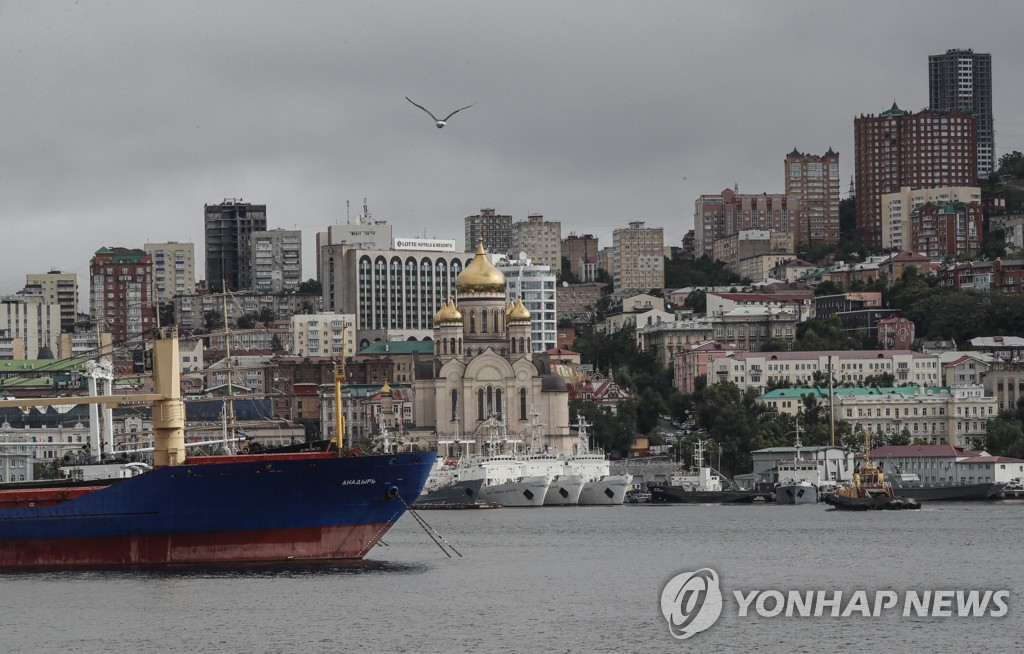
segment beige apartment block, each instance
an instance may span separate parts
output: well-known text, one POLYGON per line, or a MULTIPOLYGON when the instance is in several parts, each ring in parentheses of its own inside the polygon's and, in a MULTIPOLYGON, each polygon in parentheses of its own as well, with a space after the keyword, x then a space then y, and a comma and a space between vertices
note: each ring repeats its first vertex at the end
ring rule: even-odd
POLYGON ((913 212, 927 203, 942 204, 957 201, 966 203, 981 202, 981 189, 976 186, 944 186, 944 187, 916 189, 902 186, 898 192, 886 193, 881 196, 881 221, 882 247, 888 250, 892 249, 907 250, 912 249, 911 219, 913 212))
POLYGON ((664 231, 661 227, 647 228, 642 221, 629 222, 629 228, 614 229, 612 250, 609 256, 611 269, 607 271, 612 275, 615 290, 632 289, 660 289, 664 287, 664 231))

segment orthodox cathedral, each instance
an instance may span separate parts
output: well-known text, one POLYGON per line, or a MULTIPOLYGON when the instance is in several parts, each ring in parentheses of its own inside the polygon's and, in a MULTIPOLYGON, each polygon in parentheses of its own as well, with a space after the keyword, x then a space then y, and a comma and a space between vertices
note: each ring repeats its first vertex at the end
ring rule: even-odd
POLYGON ((561 451, 570 442, 567 387, 560 376, 551 373, 545 359, 533 356, 531 338, 531 314, 520 299, 505 304, 506 282, 504 274, 494 267, 479 244, 474 258, 458 276, 455 283, 456 298, 443 302, 433 319, 434 360, 418 364, 414 386, 416 430, 434 430, 438 438, 458 436, 470 438, 476 433, 478 443, 483 443, 482 426, 491 418, 503 420, 510 438, 521 438, 529 445, 535 417, 547 437, 547 443, 561 451))

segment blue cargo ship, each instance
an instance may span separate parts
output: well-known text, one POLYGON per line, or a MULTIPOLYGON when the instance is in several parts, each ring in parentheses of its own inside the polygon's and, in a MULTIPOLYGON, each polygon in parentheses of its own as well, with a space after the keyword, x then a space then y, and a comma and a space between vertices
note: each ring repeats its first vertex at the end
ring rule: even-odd
MULTIPOLYGON (((117 398, 33 398, 32 404, 109 403, 143 399, 153 402, 154 470, 130 478, 89 482, 52 481, 0 486, 0 569, 76 568, 113 566, 361 559, 420 495, 435 458, 435 453, 410 453, 341 457, 337 451, 185 457, 184 408, 180 398, 177 334, 167 329, 153 341, 155 394, 117 398)), ((341 397, 340 374, 335 395, 341 397)), ((0 400, 15 405, 24 400, 0 400)))

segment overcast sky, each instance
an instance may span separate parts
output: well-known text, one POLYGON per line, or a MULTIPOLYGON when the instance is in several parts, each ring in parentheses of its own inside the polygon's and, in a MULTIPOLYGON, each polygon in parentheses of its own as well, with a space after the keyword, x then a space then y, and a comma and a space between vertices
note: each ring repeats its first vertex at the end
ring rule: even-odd
POLYGON ((88 260, 102 246, 134 247, 172 240, 195 243, 199 277, 203 276, 203 205, 232 197, 268 205, 268 226, 303 230, 305 278, 314 277, 314 234, 346 219, 346 200, 354 221, 366 196, 373 216, 393 224, 396 236, 453 238, 463 246, 463 218, 489 206, 520 221, 533 212, 562 223, 562 233, 593 233, 610 246, 611 230, 636 219, 665 228, 666 242, 676 245, 690 227, 696 196, 739 184, 741 192, 783 192, 783 157, 792 149, 821 154, 830 146, 840 153, 844 196, 853 173, 853 118, 898 104, 914 111, 927 106, 927 56, 957 47, 993 54, 996 155, 1024 147, 1024 39, 1020 35, 1024 2, 1001 2, 628 2, 330 1, 320 2, 114 1, 48 2, 0 0, 0 220, 3 228, 0 294, 20 290, 27 274, 59 269, 80 274, 80 293, 88 295, 88 260), (441 130, 402 97, 407 96, 441 114, 476 101, 441 130))

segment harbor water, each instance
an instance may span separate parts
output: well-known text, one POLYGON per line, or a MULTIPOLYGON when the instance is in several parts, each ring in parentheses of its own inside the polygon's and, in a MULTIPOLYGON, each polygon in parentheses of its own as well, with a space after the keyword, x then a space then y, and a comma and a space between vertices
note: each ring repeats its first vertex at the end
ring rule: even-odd
POLYGON ((1024 501, 934 504, 913 512, 840 513, 823 505, 645 505, 612 507, 431 511, 420 514, 464 556, 447 558, 410 516, 404 516, 366 560, 357 564, 0 574, 0 652, 118 653, 123 652, 500 652, 673 652, 694 651, 779 652, 863 651, 993 652, 1016 651, 1024 640, 1024 501), (732 591, 770 590, 787 591, 866 591, 1009 590, 1008 611, 1004 617, 904 616, 897 610, 879 616, 787 617, 739 616, 732 591), (717 571, 725 601, 719 621, 685 641, 674 638, 662 613, 661 590, 675 574, 702 568, 717 571))

